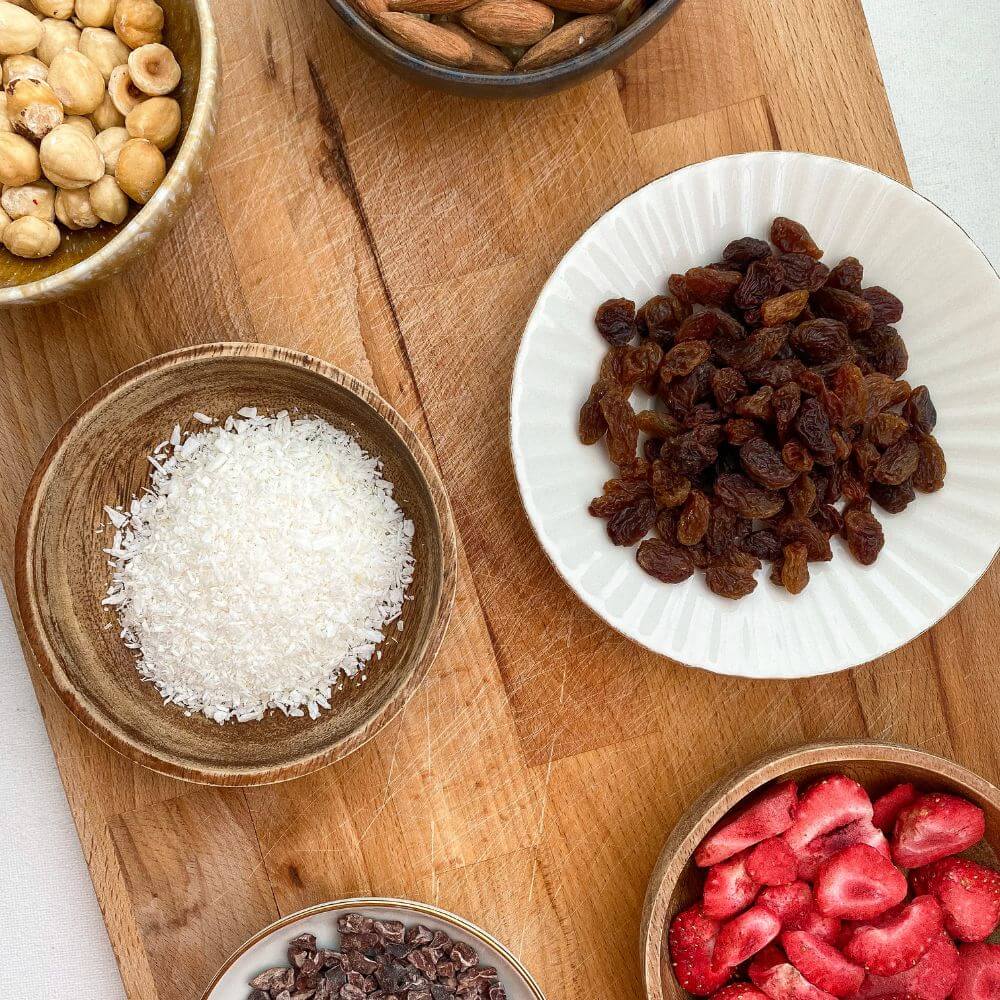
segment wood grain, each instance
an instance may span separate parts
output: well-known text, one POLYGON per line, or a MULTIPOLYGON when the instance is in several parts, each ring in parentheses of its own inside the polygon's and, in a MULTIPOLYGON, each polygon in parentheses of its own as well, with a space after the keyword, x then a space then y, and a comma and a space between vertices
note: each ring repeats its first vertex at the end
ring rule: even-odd
POLYGON ((738 765, 804 742, 871 736, 906 743, 953 757, 994 781, 1000 773, 1000 748, 991 737, 1000 705, 996 683, 997 570, 930 635, 853 673, 779 685, 714 676, 657 659, 616 635, 573 598, 546 561, 522 513, 508 457, 506 395, 520 331, 547 274, 584 227, 640 183, 702 157, 756 148, 793 148, 833 153, 906 178, 906 170, 858 0, 689 0, 658 37, 619 69, 575 90, 524 104, 477 103, 431 93, 396 79, 356 49, 322 0, 218 0, 214 6, 227 66, 219 133, 208 181, 167 241, 124 276, 76 300, 0 318, 0 454, 0 527, 9 595, 15 517, 33 466, 59 424, 87 394, 123 369, 167 348, 222 339, 271 342, 317 354, 370 384, 409 420, 438 465, 453 502, 460 542, 457 607, 440 657, 408 709, 367 746, 333 767, 285 786, 207 794, 128 765, 83 731, 37 677, 39 698, 131 999, 191 1000, 211 978, 217 958, 267 919, 327 898, 362 893, 412 896, 462 911, 518 951, 551 999, 643 996, 637 940, 646 883, 669 828, 700 793, 738 765), (195 891, 191 862, 197 858, 199 886, 233 876, 241 885, 226 896, 195 891), (215 831, 239 848, 235 858, 218 849, 215 831))

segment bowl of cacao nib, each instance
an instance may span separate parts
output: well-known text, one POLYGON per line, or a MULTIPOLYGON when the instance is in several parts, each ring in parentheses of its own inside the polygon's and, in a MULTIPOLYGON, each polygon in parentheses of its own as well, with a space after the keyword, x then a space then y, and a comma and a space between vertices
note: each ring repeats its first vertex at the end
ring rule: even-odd
POLYGON ((813 676, 866 663, 912 640, 947 614, 979 580, 1000 548, 1000 412, 991 403, 1000 393, 1000 344, 981 334, 1000 325, 1000 278, 982 253, 948 216, 908 188, 867 168, 826 157, 784 152, 742 154, 693 165, 651 183, 609 210, 571 248, 544 287, 527 324, 514 369, 510 443, 524 507, 547 555, 575 593, 612 627, 662 656, 713 671, 757 678, 813 676))
POLYGON ((391 1000, 545 1000, 540 988, 518 959, 491 935, 462 918, 432 905, 396 899, 356 898, 321 904, 280 919, 253 937, 228 960, 202 997, 208 1000, 391 1000))

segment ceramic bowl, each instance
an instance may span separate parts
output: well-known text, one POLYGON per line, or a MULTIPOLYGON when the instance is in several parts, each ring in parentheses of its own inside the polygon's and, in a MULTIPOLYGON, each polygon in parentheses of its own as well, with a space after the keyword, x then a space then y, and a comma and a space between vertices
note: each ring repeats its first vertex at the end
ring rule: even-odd
POLYGON ((358 748, 399 712, 423 679, 441 643, 454 600, 456 573, 456 541, 449 503, 434 466, 410 428, 386 402, 351 376, 317 359, 281 348, 242 343, 205 345, 162 355, 121 374, 84 402, 62 427, 39 462, 24 499, 16 541, 16 594, 27 643, 42 672, 70 710, 98 737, 133 761, 174 777, 220 785, 260 784, 297 777, 335 761, 358 748), (413 549, 416 567, 403 617, 403 627, 369 664, 363 681, 346 680, 316 721, 270 712, 262 722, 221 725, 164 703, 153 685, 140 680, 133 653, 119 640, 116 615, 100 604, 110 580, 105 554, 108 536, 96 533, 107 520, 102 507, 121 505, 149 481, 147 456, 178 422, 185 429, 201 429, 191 416, 198 411, 222 418, 250 404, 267 413, 287 409, 320 416, 355 436, 368 453, 381 459, 397 503, 415 526, 413 549))
POLYGON ((544 995, 530 974, 507 948, 490 935, 463 918, 431 905, 398 899, 358 898, 321 904, 283 918, 263 930, 240 948, 225 964, 205 993, 202 1000, 246 1000, 249 980, 265 970, 287 964, 286 951, 289 942, 301 933, 314 933, 320 946, 336 948, 339 941, 336 918, 352 911, 376 919, 401 921, 408 926, 418 923, 433 931, 442 930, 455 940, 468 943, 477 951, 481 963, 496 968, 509 1000, 544 1000, 544 995))
MULTIPOLYGON (((989 566, 1000 544, 1000 342, 983 332, 1000 328, 1000 277, 960 227, 927 200, 891 179, 858 165, 804 153, 741 154, 694 165, 653 182, 609 210, 571 248, 544 287, 527 324, 515 364, 511 400, 511 442, 517 479, 527 514, 550 560, 576 594, 613 628, 654 651, 686 664, 750 678, 811 676, 848 668, 887 654, 931 627, 962 599, 989 566), (749 234, 764 237, 779 214, 805 223, 832 264, 853 253, 865 265, 865 284, 888 287, 907 307, 899 327, 910 354, 906 380, 929 388, 939 416, 935 433, 948 459, 948 477, 942 491, 918 497, 901 515, 879 512, 886 543, 875 565, 864 568, 836 538, 832 562, 810 564, 811 583, 796 597, 769 583, 764 569, 753 594, 735 602, 713 595, 700 572, 679 586, 662 584, 640 570, 633 550, 611 545, 604 522, 588 515, 587 505, 615 473, 603 446, 583 447, 577 436, 578 415, 608 347, 593 327, 596 307, 607 298, 623 296, 641 303, 664 290, 668 274, 718 259, 728 241, 749 234)), ((648 404, 637 392, 636 406, 648 404)))
POLYGON ((117 272, 143 254, 170 229, 184 211, 205 168, 215 132, 221 68, 218 43, 209 0, 158 0, 165 13, 164 43, 171 48, 182 68, 182 82, 173 95, 182 107, 182 125, 178 142, 167 155, 168 171, 163 183, 145 206, 131 205, 129 217, 119 226, 103 224, 93 229, 68 232, 60 226, 63 241, 52 256, 37 260, 18 259, 0 247, 0 307, 46 302, 80 291, 117 272))
POLYGON ((648 1000, 691 1000, 675 980, 670 963, 665 934, 674 915, 697 901, 705 874, 692 861, 694 851, 713 827, 744 800, 767 783, 791 779, 804 783, 831 773, 843 773, 861 783, 874 798, 900 782, 912 782, 922 790, 949 792, 969 799, 985 810, 987 825, 985 840, 968 855, 984 864, 1000 869, 997 852, 1000 847, 1000 789, 952 761, 907 746, 865 741, 816 744, 773 754, 722 780, 691 805, 675 826, 661 852, 647 889, 641 932, 642 968, 648 1000))
POLYGON ((667 21, 682 0, 656 0, 635 20, 606 42, 559 64, 527 72, 487 73, 449 67, 425 59, 403 48, 385 36, 365 18, 349 0, 328 0, 351 34, 362 46, 396 73, 410 80, 455 94, 492 99, 503 98, 533 98, 573 86, 619 63, 653 36, 667 21))

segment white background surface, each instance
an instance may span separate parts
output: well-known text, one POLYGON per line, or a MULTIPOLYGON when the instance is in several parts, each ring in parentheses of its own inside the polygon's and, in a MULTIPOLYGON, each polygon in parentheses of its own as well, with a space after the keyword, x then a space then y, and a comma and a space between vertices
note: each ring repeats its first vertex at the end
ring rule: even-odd
MULTIPOLYGON (((0 783, 7 803, 0 813, 0 991, 0 997, 73 997, 77 1000, 122 1000, 123 990, 8 610, 0 599, 0 700, 5 738, 0 761, 0 783)), ((914 185, 953 216, 1000 268, 1000 105, 1000 4, 995 0, 863 0, 914 185)))

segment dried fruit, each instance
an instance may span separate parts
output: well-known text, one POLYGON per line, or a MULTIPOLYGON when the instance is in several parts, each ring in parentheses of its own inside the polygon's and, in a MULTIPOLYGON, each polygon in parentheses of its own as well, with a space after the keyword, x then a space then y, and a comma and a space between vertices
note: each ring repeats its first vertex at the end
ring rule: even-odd
POLYGON ((691 268, 684 276, 688 292, 693 302, 709 305, 724 306, 730 301, 743 280, 743 275, 737 271, 727 271, 709 267, 691 268))
POLYGON ((733 508, 740 516, 749 520, 770 518, 776 515, 784 505, 783 497, 776 492, 760 488, 743 475, 737 473, 720 475, 715 482, 714 488, 715 496, 724 503, 733 508))
POLYGON ((937 420, 937 413, 926 386, 919 386, 914 388, 904 407, 904 414, 907 421, 923 434, 931 434, 935 427, 937 420))
POLYGON ((801 253, 818 260, 822 257, 823 253, 813 240, 806 229, 799 223, 784 217, 778 217, 773 222, 770 235, 771 241, 782 251, 788 253, 801 253))
POLYGON ((694 563, 689 553, 685 548, 671 544, 663 539, 647 539, 639 545, 637 552, 637 562, 648 574, 665 583, 679 583, 689 578, 694 572, 694 563))
POLYGON ((980 807, 958 796, 942 793, 930 793, 920 797, 901 811, 896 823, 892 840, 892 855, 897 864, 909 868, 920 867, 959 853, 977 844, 985 835, 985 815, 980 807))
POLYGON ((910 438, 904 437, 891 446, 884 452, 875 468, 874 477, 878 482, 893 486, 897 486, 910 479, 916 471, 919 462, 920 452, 919 447, 915 441, 910 438))
POLYGON ((772 256, 771 248, 767 242, 750 236, 733 241, 728 244, 723 252, 723 260, 737 268, 749 265, 753 261, 772 256))
POLYGON ((661 378, 673 378, 690 374, 698 366, 708 360, 711 353, 711 347, 702 340, 687 340, 672 347, 664 356, 660 368, 661 378))
POLYGON ((825 284, 829 275, 829 271, 827 267, 812 257, 804 253, 784 253, 779 256, 779 260, 783 268, 784 274, 783 290, 791 291, 805 289, 811 292, 816 291, 825 284))
POLYGON ((740 462, 747 475, 761 485, 772 490, 788 488, 797 480, 798 474, 786 466, 779 452, 763 438, 754 438, 740 448, 740 462))
POLYGON ((863 290, 858 294, 872 306, 873 312, 873 320, 875 324, 893 324, 899 322, 903 316, 904 308, 902 302, 894 295, 880 286, 872 286, 863 290))
POLYGON ((890 513, 897 514, 902 512, 915 498, 915 492, 911 482, 908 481, 899 485, 885 485, 881 483, 872 483, 869 488, 870 495, 879 506, 890 513))
POLYGON ((799 317, 808 302, 809 296, 808 290, 791 291, 765 301, 761 307, 761 322, 768 327, 776 327, 793 321, 799 317))
POLYGON ((804 590, 809 581, 808 558, 808 551, 804 543, 798 542, 784 546, 781 570, 781 583, 788 592, 794 595, 804 590))
POLYGON ((640 541, 655 524, 657 511, 655 501, 650 497, 643 497, 631 504, 622 508, 609 519, 606 530, 612 542, 616 545, 630 546, 640 541))
POLYGON ((790 340, 794 348, 814 363, 827 363, 841 361, 848 357, 852 350, 846 325, 837 320, 820 318, 799 324, 792 333, 790 340))
POLYGON ((884 544, 884 536, 881 526, 866 504, 852 504, 844 511, 842 533, 853 556, 863 565, 870 565, 874 563, 884 544))
POLYGON ((628 344, 637 335, 635 305, 633 301, 622 298, 607 300, 598 309, 595 320, 598 331, 605 340, 614 345, 628 344))
POLYGON ((866 300, 851 292, 826 287, 813 294, 813 299, 825 315, 843 322, 852 334, 858 334, 870 328, 874 322, 874 311, 872 305, 866 300))
POLYGON ((916 440, 919 452, 918 464, 913 476, 913 485, 916 489, 928 493, 942 489, 946 472, 946 463, 943 451, 933 435, 920 435, 916 440))
POLYGON ((778 258, 769 255, 762 259, 755 260, 750 264, 742 281, 734 295, 734 303, 739 309, 747 310, 761 307, 766 300, 776 297, 784 290, 785 275, 783 266, 778 258))
POLYGON ((635 458, 638 441, 638 426, 635 419, 635 414, 628 400, 620 391, 610 388, 602 396, 599 404, 607 426, 606 438, 609 456, 614 464, 623 466, 635 458))
POLYGON ((600 406, 601 400, 609 390, 615 388, 615 384, 605 379, 599 379, 593 386, 587 399, 581 408, 578 424, 578 434, 582 443, 586 445, 593 445, 603 437, 607 429, 607 424, 600 406))
POLYGON ((833 288, 856 292, 861 288, 865 271, 860 261, 854 257, 847 257, 840 261, 830 272, 827 284, 833 288))
POLYGON ((668 934, 668 942, 672 967, 681 987, 696 996, 707 996, 723 986, 731 977, 731 969, 714 970, 711 961, 720 929, 720 924, 704 915, 701 906, 696 905, 676 915, 671 922, 668 934))

